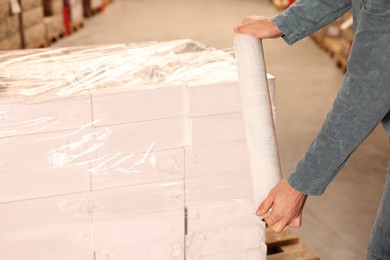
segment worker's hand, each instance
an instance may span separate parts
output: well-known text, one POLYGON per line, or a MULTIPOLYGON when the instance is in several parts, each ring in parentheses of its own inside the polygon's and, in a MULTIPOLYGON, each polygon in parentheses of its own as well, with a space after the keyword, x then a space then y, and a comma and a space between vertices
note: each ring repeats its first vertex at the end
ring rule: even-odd
POLYGON ((277 38, 282 36, 283 32, 273 23, 272 19, 268 17, 256 16, 247 16, 242 22, 241 24, 234 28, 234 32, 236 33, 247 34, 254 36, 260 39, 269 38, 277 38))
POLYGON ((292 188, 284 178, 272 189, 267 197, 261 204, 256 212, 256 215, 261 216, 268 212, 272 208, 270 216, 265 218, 265 220, 269 227, 273 229, 276 232, 281 232, 286 226, 295 227, 300 227, 302 220, 302 211, 307 197, 308 196, 292 188))

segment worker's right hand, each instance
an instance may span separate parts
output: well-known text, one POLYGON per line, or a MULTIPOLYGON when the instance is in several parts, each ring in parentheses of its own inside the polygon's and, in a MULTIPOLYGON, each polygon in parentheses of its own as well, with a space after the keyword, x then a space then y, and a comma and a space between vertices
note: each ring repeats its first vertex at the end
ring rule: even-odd
POLYGON ((245 17, 241 24, 234 28, 234 32, 237 33, 243 34, 247 34, 251 35, 260 39, 271 38, 277 38, 282 36, 283 32, 273 23, 272 19, 268 17, 258 16, 249 16, 245 17))
POLYGON ((306 195, 296 190, 290 186, 286 179, 282 179, 270 192, 265 200, 261 204, 258 209, 255 215, 261 216, 267 213, 272 208, 270 215, 264 219, 270 228, 277 232, 281 232, 286 226, 295 227, 300 227, 302 220, 302 211, 308 195, 306 195))

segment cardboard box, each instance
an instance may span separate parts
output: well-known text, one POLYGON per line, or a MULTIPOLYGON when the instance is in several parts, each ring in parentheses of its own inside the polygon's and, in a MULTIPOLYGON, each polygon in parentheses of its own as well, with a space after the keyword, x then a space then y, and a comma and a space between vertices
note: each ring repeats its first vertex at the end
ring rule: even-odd
POLYGON ((13 50, 20 49, 22 46, 21 41, 21 37, 19 33, 9 36, 1 41, 0 42, 0 50, 13 50))
POLYGON ((163 245, 158 245, 140 248, 116 248, 108 250, 100 251, 96 252, 96 260, 108 260, 106 259, 115 260, 127 260, 131 259, 154 260, 158 259, 161 260, 182 260, 186 259, 184 256, 184 250, 183 246, 184 240, 182 239, 183 242, 175 244, 163 245))
POLYGON ((46 16, 52 16, 63 15, 64 0, 43 0, 44 14, 46 16))
POLYGON ((42 5, 42 0, 19 0, 20 5, 22 9, 22 11, 27 11, 34 8, 42 5))
POLYGON ((253 196, 251 178, 249 171, 245 172, 242 171, 238 172, 229 172, 218 174, 206 175, 202 175, 186 178, 186 205, 190 205, 195 206, 203 204, 211 205, 233 200, 240 200, 254 197, 253 196))
POLYGON ((177 86, 166 86, 149 89, 131 90, 108 93, 96 93, 92 92, 92 99, 93 113, 95 125, 100 126, 128 123, 134 122, 167 118, 180 116, 184 116, 186 113, 185 109, 186 91, 184 84, 177 86))
POLYGON ((10 11, 9 0, 0 0, 0 23, 5 20, 8 15, 9 15, 10 11))
POLYGON ((51 259, 57 257, 82 254, 91 252, 91 217, 89 203, 90 198, 88 193, 81 193, 74 195, 70 195, 0 204, 0 238, 0 250, 2 258, 11 260, 24 259, 51 259))
POLYGON ((45 38, 50 39, 59 37, 63 32, 64 34, 64 25, 63 16, 61 15, 53 15, 55 16, 46 17, 44 18, 45 30, 45 38))
POLYGON ((34 48, 38 47, 45 42, 45 28, 42 19, 42 22, 35 25, 27 29, 24 29, 23 31, 25 44, 24 48, 34 48))
POLYGON ((20 30, 19 15, 11 15, 7 17, 5 21, 6 22, 7 30, 7 34, 8 38, 13 35, 17 34, 19 37, 20 39, 20 30))
POLYGON ((247 146, 245 142, 241 142, 239 143, 232 143, 215 145, 196 147, 186 147, 185 152, 186 164, 185 162, 186 170, 186 176, 189 177, 200 175, 219 174, 217 173, 231 172, 248 171, 249 166, 247 146))
MULTIPOLYGON (((235 225, 227 226, 220 228, 204 230, 200 230, 187 235, 186 240, 187 247, 186 252, 187 259, 197 259, 208 256, 212 259, 227 259, 221 257, 224 255, 231 255, 228 253, 233 252, 251 250, 258 250, 262 248, 263 255, 266 250, 264 240, 265 234, 260 231, 265 230, 264 223, 244 223, 246 222, 235 225)), ((263 259, 262 257, 257 259, 263 259)))
POLYGON ((100 135, 97 139, 98 148, 97 153, 97 159, 109 157, 116 155, 128 155, 132 153, 138 153, 143 152, 169 149, 182 147, 187 145, 188 141, 188 119, 185 117, 175 117, 173 118, 149 121, 134 123, 102 127, 97 127, 96 130, 100 135))
POLYGON ((7 34, 7 28, 5 20, 0 20, 0 41, 6 38, 7 34))
POLYGON ((38 6, 36 7, 26 11, 23 11, 22 13, 23 29, 25 30, 43 22, 44 15, 43 6, 38 6))
POLYGON ((94 221, 93 227, 94 239, 94 246, 93 248, 96 253, 98 259, 113 259, 117 260, 122 259, 172 259, 172 253, 177 257, 177 253, 182 257, 184 254, 184 209, 179 209, 171 211, 150 213, 144 216, 140 216, 137 218, 133 218, 106 220, 100 220, 94 221), (155 258, 151 257, 158 256, 155 258))
POLYGON ((91 190, 90 176, 89 169, 89 165, 74 165, 61 168, 54 168, 50 167, 42 168, 35 168, 16 171, 4 172, 0 172, 0 203, 14 201, 43 197, 80 192, 86 192, 91 190))
POLYGON ((81 95, 75 96, 55 98, 45 101, 27 102, 8 102, 6 101, 0 102, 0 110, 1 114, 0 121, 1 128, 0 137, 23 135, 34 133, 39 133, 59 131, 71 129, 76 129, 91 126, 92 120, 91 102, 89 95, 81 95))
POLYGON ((147 248, 151 246, 177 247, 184 248, 184 185, 183 181, 177 181, 175 182, 167 182, 156 184, 142 185, 98 191, 93 192, 93 221, 94 249, 97 253, 101 257, 116 251, 125 249, 129 250, 126 254, 131 259, 143 259, 136 257, 147 248))
POLYGON ((227 113, 231 113, 241 111, 241 105, 240 92, 239 87, 237 82, 227 82, 223 83, 204 85, 188 85, 188 99, 189 104, 188 115, 193 117, 216 114, 227 113))
POLYGON ((216 255, 211 255, 192 257, 186 257, 187 260, 255 260, 264 259, 264 254, 267 250, 266 245, 263 245, 258 248, 254 249, 250 249, 235 251, 230 251, 222 253, 220 253, 216 255))
POLYGON ((107 158, 93 162, 91 166, 92 189, 96 190, 115 187, 128 186, 143 184, 147 184, 184 179, 184 167, 185 163, 184 158, 184 149, 182 148, 158 151, 153 151, 146 153, 133 154, 126 156, 107 158))
POLYGON ((45 133, 0 138, 0 166, 1 172, 12 171, 25 170, 42 167, 43 168, 47 167, 58 168, 65 167, 71 164, 80 163, 84 164, 96 158, 96 147, 95 132, 91 129, 82 129, 80 130, 45 133))
POLYGON ((70 10, 70 18, 71 22, 79 22, 79 21, 84 19, 83 12, 83 8, 82 1, 80 0, 74 0, 76 1, 71 1, 70 10))
POLYGON ((191 142, 190 142, 193 147, 209 145, 218 144, 238 142, 244 142, 246 137, 245 136, 245 131, 243 119, 241 111, 240 113, 235 113, 223 114, 208 116, 192 118, 190 119, 191 125, 191 142))

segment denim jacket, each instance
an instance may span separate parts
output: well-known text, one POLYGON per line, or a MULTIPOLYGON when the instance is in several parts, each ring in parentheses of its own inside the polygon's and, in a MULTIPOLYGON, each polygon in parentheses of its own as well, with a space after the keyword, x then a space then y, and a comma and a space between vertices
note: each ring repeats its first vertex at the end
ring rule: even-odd
POLYGON ((274 23, 279 27, 284 34, 283 38, 288 44, 292 44, 335 20, 352 8, 353 14, 355 35, 348 62, 347 71, 340 89, 333 105, 320 131, 307 150, 302 160, 298 164, 295 171, 288 176, 288 182, 294 189, 309 195, 321 195, 327 186, 331 182, 350 156, 379 123, 382 123, 390 139, 390 0, 299 0, 283 13, 273 18, 274 23))

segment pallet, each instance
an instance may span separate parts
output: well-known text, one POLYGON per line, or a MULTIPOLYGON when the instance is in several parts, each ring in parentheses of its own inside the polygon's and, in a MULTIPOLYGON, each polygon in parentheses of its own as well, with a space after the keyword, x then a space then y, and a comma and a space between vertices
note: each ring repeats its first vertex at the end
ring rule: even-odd
POLYGON ((344 74, 345 72, 346 74, 347 68, 348 59, 341 54, 342 53, 337 53, 335 58, 336 66, 340 68, 344 74))
POLYGON ((32 46, 31 48, 44 48, 49 47, 51 42, 47 39, 45 39, 40 42, 32 46))
POLYGON ((320 257, 313 251, 304 247, 303 245, 299 244, 299 237, 290 230, 286 229, 280 233, 277 233, 268 228, 267 227, 266 233, 267 255, 267 260, 320 260, 320 257))
POLYGON ((333 57, 338 53, 340 52, 341 48, 341 42, 340 38, 325 37, 321 45, 321 47, 333 57))
POLYGON ((53 43, 59 40, 60 39, 61 39, 65 36, 65 32, 64 31, 60 31, 56 33, 51 34, 53 35, 48 36, 48 41, 51 43, 53 43))
POLYGON ((81 20, 73 21, 71 23, 71 29, 72 33, 75 32, 84 27, 84 19, 79 19, 81 20))

